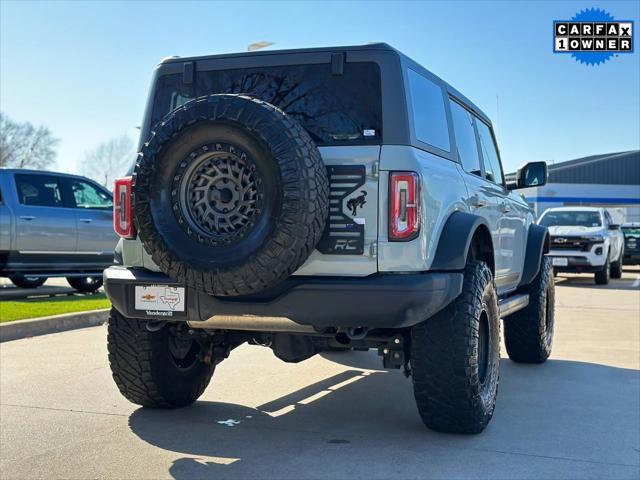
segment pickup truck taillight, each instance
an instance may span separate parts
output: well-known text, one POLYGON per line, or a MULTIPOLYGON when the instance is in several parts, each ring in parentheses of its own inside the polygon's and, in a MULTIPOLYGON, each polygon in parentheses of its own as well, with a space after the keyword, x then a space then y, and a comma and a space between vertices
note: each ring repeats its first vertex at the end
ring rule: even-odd
POLYGON ((113 226, 116 233, 121 237, 127 239, 133 239, 137 236, 133 222, 132 205, 132 177, 117 178, 115 182, 114 195, 113 226))
POLYGON ((391 172, 389 178, 390 189, 389 232, 389 240, 394 241, 408 241, 414 239, 418 234, 420 229, 419 196, 419 178, 417 174, 412 172, 391 172))

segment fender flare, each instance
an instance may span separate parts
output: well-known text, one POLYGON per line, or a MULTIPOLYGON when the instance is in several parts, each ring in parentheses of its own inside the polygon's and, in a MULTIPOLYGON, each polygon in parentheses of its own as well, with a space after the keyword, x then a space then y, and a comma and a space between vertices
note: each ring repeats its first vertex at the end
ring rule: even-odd
POLYGON ((536 224, 531 224, 529 228, 523 271, 519 287, 530 284, 534 279, 539 271, 543 255, 549 252, 550 237, 547 228, 536 224))
POLYGON ((490 231, 487 221, 481 216, 459 211, 455 211, 450 215, 445 224, 441 233, 435 255, 431 266, 431 270, 440 270, 444 271, 455 270, 464 270, 467 260, 467 255, 470 249, 473 237, 476 231, 484 225, 489 233, 490 231))

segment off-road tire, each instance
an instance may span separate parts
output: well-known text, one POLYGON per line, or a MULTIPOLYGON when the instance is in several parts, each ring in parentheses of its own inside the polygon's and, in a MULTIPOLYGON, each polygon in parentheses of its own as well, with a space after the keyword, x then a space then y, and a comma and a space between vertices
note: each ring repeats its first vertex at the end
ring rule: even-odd
POLYGON ((100 277, 67 277, 66 279, 70 286, 80 292, 85 293, 92 293, 96 291, 101 287, 103 283, 103 279, 100 277))
POLYGON ((541 363, 547 360, 551 352, 553 340, 555 297, 555 286, 552 274, 553 270, 550 257, 544 256, 541 263, 540 271, 530 285, 521 290, 529 295, 529 303, 527 307, 512 314, 504 319, 504 336, 507 353, 512 361, 523 363, 541 363))
POLYGON ((46 281, 48 277, 40 277, 18 276, 12 276, 8 278, 16 287, 23 288, 37 288, 43 285, 46 281))
POLYGON ((601 270, 596 272, 594 276, 595 283, 599 285, 605 285, 609 283, 611 269, 611 265, 609 261, 609 254, 607 251, 607 258, 605 264, 601 270))
POLYGON ((619 257, 617 261, 611 263, 610 274, 610 278, 615 279, 619 279, 622 277, 622 273, 623 267, 622 267, 624 255, 624 249, 621 249, 621 251, 619 257))
MULTIPOLYGON (((194 100, 175 110, 153 129, 151 137, 141 150, 134 172, 134 214, 136 227, 145 249, 162 271, 178 282, 213 295, 234 296, 256 293, 272 287, 288 277, 304 263, 320 241, 328 213, 328 183, 326 169, 316 145, 299 123, 271 104, 260 100, 240 95, 212 95, 194 100), (192 208, 188 201, 175 201, 189 196, 176 187, 176 182, 187 182, 192 162, 198 162, 195 152, 210 151, 214 154, 216 149, 228 156, 235 155, 251 167, 260 181, 255 183, 264 191, 255 195, 266 207, 253 210, 255 216, 230 237, 226 232, 198 229, 184 204, 192 208)), ((219 199, 206 197, 215 206, 219 199)))
POLYGON ((451 304, 431 318, 411 328, 410 353, 410 364, 415 398, 420 416, 427 427, 438 431, 460 433, 478 433, 485 429, 493 414, 498 390, 500 353, 500 325, 496 291, 492 273, 485 262, 471 261, 466 266, 462 293, 451 304), (485 358, 484 371, 479 358, 485 358))
POLYGON ((146 407, 159 408, 173 408, 186 406, 195 402, 208 386, 215 368, 213 362, 205 363, 201 361, 194 362, 190 368, 180 369, 174 361, 169 348, 169 330, 167 326, 152 332, 146 328, 147 321, 124 317, 112 308, 108 322, 108 356, 113 378, 122 395, 133 403, 146 407))

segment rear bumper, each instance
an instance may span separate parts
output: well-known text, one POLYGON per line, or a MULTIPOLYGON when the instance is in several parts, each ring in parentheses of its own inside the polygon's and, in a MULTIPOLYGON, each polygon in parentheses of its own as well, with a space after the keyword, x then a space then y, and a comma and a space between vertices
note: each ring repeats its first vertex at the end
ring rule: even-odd
POLYGON ((171 317, 135 309, 135 286, 153 285, 170 286, 180 286, 163 274, 143 269, 114 266, 104 270, 104 287, 107 295, 117 310, 126 317, 194 322, 207 320, 215 315, 236 316, 250 315, 261 317, 285 317, 299 324, 317 327, 345 327, 398 328, 411 326, 425 320, 442 309, 458 296, 462 290, 463 274, 456 272, 431 272, 415 274, 376 275, 362 278, 326 277, 291 277, 276 288, 256 295, 239 297, 217 297, 189 288, 185 289, 185 313, 172 312, 171 317))

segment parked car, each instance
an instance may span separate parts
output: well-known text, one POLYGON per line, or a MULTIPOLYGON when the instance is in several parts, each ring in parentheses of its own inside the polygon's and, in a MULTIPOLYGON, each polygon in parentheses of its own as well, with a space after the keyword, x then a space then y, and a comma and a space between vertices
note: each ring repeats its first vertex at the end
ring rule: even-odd
POLYGON ((216 365, 244 342, 266 346, 285 362, 299 362, 329 348, 377 349, 386 368, 403 368, 412 379, 418 411, 428 428, 456 432, 479 432, 485 428, 494 413, 500 366, 500 318, 504 319, 505 346, 512 361, 543 363, 551 352, 554 318, 554 283, 547 257, 548 229, 535 224, 533 212, 515 189, 545 184, 547 165, 540 161, 522 166, 514 182, 506 184, 491 122, 479 108, 445 82, 385 43, 368 46, 261 52, 165 60, 157 69, 141 134, 141 151, 132 176, 115 181, 114 226, 122 238, 122 264, 104 270, 105 290, 114 306, 109 319, 108 350, 113 379, 128 400, 147 407, 180 407, 194 402, 208 385, 216 365))
POLYGON ((106 189, 88 178, 60 173, 30 170, 1 168, 0 173, 0 276, 7 277, 18 287, 33 288, 40 286, 50 277, 66 277, 71 286, 81 292, 93 292, 102 286, 102 271, 113 263, 114 251, 117 241, 112 225, 113 195, 106 189))
POLYGON ((594 273, 596 284, 607 284, 610 278, 620 278, 622 273, 622 261, 624 253, 624 243, 620 225, 615 223, 606 209, 591 207, 560 207, 548 209, 541 216, 538 223, 548 228, 551 236, 551 243, 549 255, 552 259, 552 264, 556 272, 594 273))
POLYGON ((624 251, 623 264, 628 265, 640 265, 640 223, 624 223, 621 228, 625 239, 624 251))

